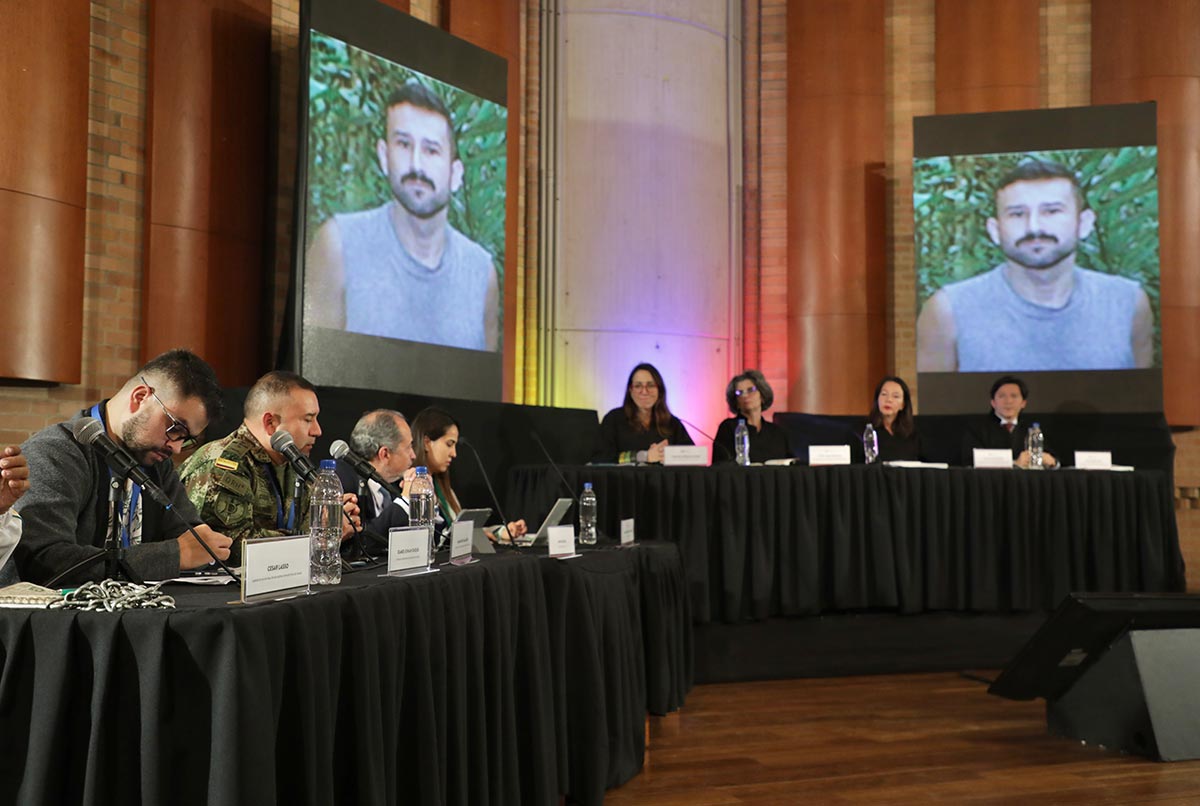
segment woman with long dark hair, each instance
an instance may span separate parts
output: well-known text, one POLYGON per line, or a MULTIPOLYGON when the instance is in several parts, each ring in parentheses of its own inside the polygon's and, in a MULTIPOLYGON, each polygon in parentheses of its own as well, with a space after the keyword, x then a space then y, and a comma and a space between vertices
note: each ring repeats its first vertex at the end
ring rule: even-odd
POLYGON ((916 429, 913 415, 911 395, 906 382, 898 376, 885 376, 876 387, 869 419, 877 436, 880 461, 894 461, 898 460, 919 461, 922 453, 919 436, 916 429))
POLYGON ((658 463, 662 460, 665 445, 694 445, 693 441, 683 424, 670 411, 667 404, 667 392, 661 375, 655 367, 648 363, 639 363, 631 372, 626 386, 623 405, 608 412, 601 422, 597 446, 592 460, 598 462, 619 463, 642 462, 658 463))
MULTIPOLYGON (((458 423, 447 411, 434 407, 428 407, 416 415, 411 424, 415 457, 414 467, 425 466, 433 482, 436 502, 435 528, 439 535, 439 543, 444 539, 445 525, 453 522, 462 508, 451 484, 450 467, 457 454, 460 432, 458 423)), ((506 524, 500 531, 499 537, 505 541, 524 535, 527 529, 525 521, 519 520, 506 524)), ((485 531, 490 539, 498 539, 490 528, 485 531)))

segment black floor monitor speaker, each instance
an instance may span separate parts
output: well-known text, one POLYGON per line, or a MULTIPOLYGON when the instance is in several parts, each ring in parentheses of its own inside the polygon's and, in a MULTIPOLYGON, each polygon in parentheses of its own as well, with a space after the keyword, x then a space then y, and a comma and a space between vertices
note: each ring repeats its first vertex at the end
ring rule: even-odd
POLYGON ((1183 594, 1074 594, 1068 597, 1005 669, 988 691, 1014 699, 1046 698, 1047 722, 1050 733, 1166 761, 1200 758, 1200 686, 1195 685, 1200 664, 1200 597, 1183 594))

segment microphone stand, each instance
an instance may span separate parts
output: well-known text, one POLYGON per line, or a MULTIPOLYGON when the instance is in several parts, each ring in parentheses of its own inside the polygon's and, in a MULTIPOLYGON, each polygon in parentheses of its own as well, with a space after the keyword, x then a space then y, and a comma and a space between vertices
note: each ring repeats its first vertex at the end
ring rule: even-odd
MULTIPOLYGON (((537 444, 564 487, 575 503, 577 516, 582 516, 582 509, 578 495, 574 492, 559 466, 552 457, 536 430, 531 430, 530 434, 537 444)), ((599 526, 599 518, 597 517, 596 529, 598 542, 602 539, 606 541, 610 539, 599 526)))
POLYGON ((499 544, 515 549, 517 548, 515 536, 508 532, 508 521, 501 507, 497 496, 491 483, 478 451, 472 443, 468 442, 460 437, 459 444, 469 448, 475 459, 501 521, 502 526, 510 541, 506 544, 495 541, 499 544))

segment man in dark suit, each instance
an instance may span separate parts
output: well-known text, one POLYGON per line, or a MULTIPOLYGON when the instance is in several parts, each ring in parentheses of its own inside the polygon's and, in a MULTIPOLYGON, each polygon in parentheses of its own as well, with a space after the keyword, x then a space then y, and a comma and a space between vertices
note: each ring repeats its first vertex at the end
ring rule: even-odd
MULTIPOLYGON (((967 426, 963 442, 963 464, 969 466, 973 464, 973 452, 975 448, 996 449, 1009 448, 1012 452, 1015 464, 1023 468, 1029 466, 1029 452, 1025 448, 1030 422, 1020 416, 1027 404, 1028 388, 1024 380, 1007 374, 997 379, 991 387, 991 402, 992 413, 967 426)), ((1057 467, 1058 461, 1048 450, 1043 450, 1043 463, 1045 467, 1057 467)))
MULTIPOLYGON (((411 431, 403 414, 394 410, 378 409, 364 414, 352 430, 349 441, 351 450, 368 461, 385 480, 394 484, 403 480, 402 490, 407 494, 407 487, 415 473, 411 465, 415 459, 411 431)), ((371 544, 386 543, 389 528, 408 526, 408 503, 405 497, 395 500, 375 481, 362 479, 348 462, 338 460, 336 470, 345 491, 357 493, 364 530, 372 538, 371 544)))

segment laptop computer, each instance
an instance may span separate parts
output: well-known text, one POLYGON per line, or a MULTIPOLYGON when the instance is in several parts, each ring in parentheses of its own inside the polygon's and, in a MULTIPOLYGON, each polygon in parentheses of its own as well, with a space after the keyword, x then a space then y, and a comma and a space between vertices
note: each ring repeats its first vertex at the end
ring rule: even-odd
POLYGON ((558 498, 536 533, 527 533, 522 537, 517 539, 516 544, 520 546, 542 545, 546 543, 549 528, 560 524, 569 509, 574 502, 573 498, 558 498))
POLYGON ((491 542, 483 532, 483 527, 493 511, 489 508, 465 509, 460 511, 454 522, 456 523, 469 521, 473 523, 472 540, 472 552, 479 554, 495 554, 495 549, 491 542))

